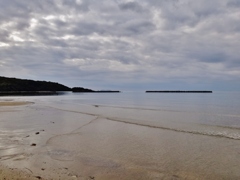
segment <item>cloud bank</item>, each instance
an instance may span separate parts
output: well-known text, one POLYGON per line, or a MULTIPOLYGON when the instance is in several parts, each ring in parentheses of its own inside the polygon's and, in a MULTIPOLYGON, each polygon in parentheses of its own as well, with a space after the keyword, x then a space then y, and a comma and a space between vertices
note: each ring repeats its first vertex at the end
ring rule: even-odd
POLYGON ((136 1, 122 0, 104 0, 100 1, 94 0, 26 0, 22 1, 14 0, 8 1, 0 0, 0 75, 32 79, 57 81, 69 86, 84 86, 99 89, 124 89, 129 90, 144 89, 197 89, 230 90, 240 90, 240 4, 238 0, 201 0, 197 1, 187 0, 170 0, 166 1, 152 0, 140 0, 136 1))

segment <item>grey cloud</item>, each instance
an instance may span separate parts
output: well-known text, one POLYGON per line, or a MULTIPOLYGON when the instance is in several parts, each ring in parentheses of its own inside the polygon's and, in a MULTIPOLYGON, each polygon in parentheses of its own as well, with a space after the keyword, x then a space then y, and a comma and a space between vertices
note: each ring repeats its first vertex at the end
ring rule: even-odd
POLYGON ((55 19, 54 21, 53 19, 53 23, 57 26, 55 27, 61 28, 65 28, 69 26, 71 24, 68 24, 68 23, 64 21, 59 19, 55 19))
POLYGON ((215 27, 212 27, 212 29, 213 29, 217 32, 225 34, 226 33, 236 33, 234 32, 239 33, 240 31, 240 24, 238 23, 238 19, 226 18, 227 19, 223 19, 215 23, 215 27))
POLYGON ((224 8, 224 3, 225 2, 216 0, 210 1, 205 0, 197 1, 188 1, 190 0, 182 1, 175 0, 167 1, 158 1, 160 2, 152 1, 150 0, 150 5, 152 5, 151 3, 157 5, 153 8, 161 12, 161 16, 163 19, 165 24, 165 28, 169 30, 173 30, 183 26, 188 26, 193 27, 197 25, 201 22, 206 20, 209 16, 214 16, 218 14, 220 14, 224 11, 223 6, 224 8))
POLYGON ((14 1, 1 1, 0 4, 0 10, 1 8, 0 15, 0 21, 2 22, 6 22, 13 18, 18 18, 16 19, 23 18, 28 19, 29 17, 29 9, 23 4, 18 1, 12 0, 14 1))
POLYGON ((127 23, 123 24, 123 30, 127 30, 129 32, 136 34, 140 34, 148 32, 154 29, 155 27, 155 25, 154 24, 150 22, 145 20, 141 21, 136 20, 133 20, 129 21, 127 23))
POLYGON ((128 2, 120 4, 119 5, 120 9, 125 10, 129 10, 134 11, 139 13, 143 12, 143 9, 141 5, 140 5, 136 2, 128 2))
POLYGON ((227 60, 227 55, 223 52, 212 52, 212 50, 207 52, 206 51, 204 52, 200 51, 202 52, 195 52, 191 53, 190 57, 194 58, 203 62, 212 63, 216 63, 223 62, 227 60))
POLYGON ((240 1, 238 0, 229 0, 227 3, 227 5, 231 7, 238 8, 240 7, 240 1))
POLYGON ((75 9, 77 11, 81 11, 85 12, 89 11, 89 1, 80 1, 80 3, 79 3, 75 0, 71 0, 65 1, 63 0, 62 4, 64 5, 62 6, 66 6, 71 9, 75 9))
POLYGON ((10 33, 6 30, 2 29, 0 29, 0 41, 3 42, 8 42, 9 34, 10 33))
POLYGON ((72 34, 81 35, 87 35, 91 34, 95 32, 97 32, 101 34, 103 33, 104 29, 104 25, 101 26, 97 23, 83 22, 79 22, 77 26, 75 26, 71 31, 73 32, 71 32, 72 34))
POLYGON ((105 84, 114 83, 123 83, 130 84, 138 80, 143 83, 155 83, 159 81, 194 81, 203 82, 207 75, 209 81, 226 77, 230 79, 236 78, 240 70, 239 56, 239 48, 240 28, 237 15, 239 4, 237 0, 202 0, 198 1, 182 0, 174 0, 164 1, 154 0, 128 1, 122 0, 116 1, 108 0, 98 1, 94 0, 68 1, 60 0, 32 1, 28 0, 22 1, 0 1, 0 75, 7 75, 12 71, 16 72, 19 68, 19 76, 43 77, 57 80, 58 76, 62 78, 73 79, 72 83, 82 81, 88 83, 103 79, 105 84))

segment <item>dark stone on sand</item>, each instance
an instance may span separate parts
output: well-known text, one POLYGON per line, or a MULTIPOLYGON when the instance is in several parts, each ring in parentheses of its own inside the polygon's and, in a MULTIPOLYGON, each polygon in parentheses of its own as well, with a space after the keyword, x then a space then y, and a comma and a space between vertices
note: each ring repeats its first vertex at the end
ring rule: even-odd
POLYGON ((34 143, 32 143, 31 146, 36 146, 36 144, 34 143))

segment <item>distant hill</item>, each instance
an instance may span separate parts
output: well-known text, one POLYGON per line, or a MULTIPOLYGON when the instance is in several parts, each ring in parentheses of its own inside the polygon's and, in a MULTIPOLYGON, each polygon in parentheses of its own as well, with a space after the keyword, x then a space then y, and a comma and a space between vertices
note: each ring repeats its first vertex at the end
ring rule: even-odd
POLYGON ((93 90, 81 87, 73 87, 72 90, 72 92, 95 92, 93 90))
POLYGON ((76 93, 80 92, 78 93, 119 93, 120 91, 105 90, 97 91, 91 89, 87 89, 82 87, 73 87, 72 90, 72 92, 76 93))
POLYGON ((0 75, 0 91, 71 91, 71 88, 68 87, 58 83, 54 82, 38 81, 22 79, 13 78, 1 77, 0 75))

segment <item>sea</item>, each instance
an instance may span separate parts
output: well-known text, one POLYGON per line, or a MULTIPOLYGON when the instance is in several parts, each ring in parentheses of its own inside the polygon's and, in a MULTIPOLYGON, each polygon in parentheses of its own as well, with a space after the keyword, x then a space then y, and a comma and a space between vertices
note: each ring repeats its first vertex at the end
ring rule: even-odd
POLYGON ((65 108, 71 110, 81 111, 82 106, 86 106, 85 111, 91 113, 91 109, 87 110, 87 107, 103 107, 108 108, 107 111, 97 112, 103 115, 112 114, 109 116, 124 116, 125 121, 128 121, 128 115, 131 120, 135 119, 133 123, 141 125, 152 126, 156 128, 160 128, 189 133, 221 137, 232 139, 240 140, 240 92, 226 92, 216 91, 212 93, 154 93, 132 92, 110 93, 76 93, 66 92, 61 95, 55 96, 43 96, 13 97, 16 99, 33 101, 51 104, 57 107, 65 108))

